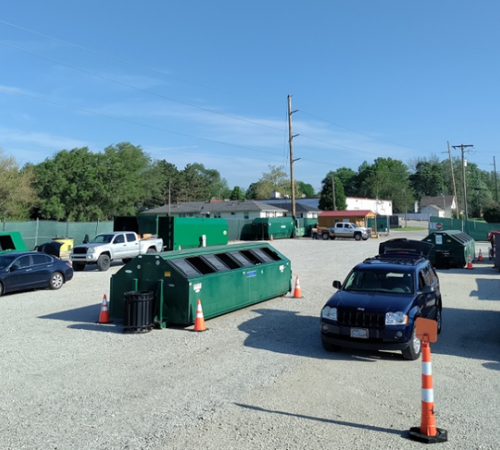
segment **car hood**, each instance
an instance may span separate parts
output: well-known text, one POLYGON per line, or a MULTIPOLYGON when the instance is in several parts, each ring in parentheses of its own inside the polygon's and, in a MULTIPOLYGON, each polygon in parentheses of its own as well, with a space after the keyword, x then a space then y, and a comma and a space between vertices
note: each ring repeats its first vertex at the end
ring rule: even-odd
POLYGON ((400 311, 407 312, 411 306, 412 301, 412 297, 407 294, 390 294, 382 293, 360 292, 355 292, 339 291, 328 300, 327 305, 332 307, 351 308, 382 313, 393 311, 392 312, 400 311))
POLYGON ((72 247, 75 248, 84 248, 86 249, 91 248, 105 246, 110 244, 108 243, 86 243, 88 244, 83 244, 72 247))

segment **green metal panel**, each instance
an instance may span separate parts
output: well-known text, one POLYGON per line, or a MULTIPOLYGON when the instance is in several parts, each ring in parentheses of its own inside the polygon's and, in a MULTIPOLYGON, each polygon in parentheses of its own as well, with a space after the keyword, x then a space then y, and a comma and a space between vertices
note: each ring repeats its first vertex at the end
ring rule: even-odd
POLYGON ((125 306, 124 293, 132 290, 153 291, 156 297, 156 315, 155 320, 157 324, 191 325, 195 320, 197 301, 201 300, 204 317, 207 319, 275 297, 283 295, 291 290, 291 261, 267 243, 246 243, 141 255, 134 259, 112 276, 110 292, 110 316, 120 319, 124 317, 125 306))
POLYGON ((459 268, 464 267, 467 263, 469 254, 473 260, 475 256, 475 242, 473 238, 459 230, 448 230, 444 231, 432 231, 427 237, 421 240, 434 244, 434 246, 429 255, 429 259, 433 265, 438 266, 443 263, 443 254, 447 253, 448 267, 455 267, 459 268))
POLYGON ((160 231, 159 235, 164 239, 165 250, 173 250, 195 248, 200 248, 204 245, 208 247, 219 245, 226 245, 228 242, 228 226, 225 219, 217 218, 194 218, 172 217, 160 217, 160 231))
POLYGON ((16 231, 10 232, 0 232, 0 253, 5 253, 13 251, 26 251, 28 250, 24 242, 20 232, 16 231))

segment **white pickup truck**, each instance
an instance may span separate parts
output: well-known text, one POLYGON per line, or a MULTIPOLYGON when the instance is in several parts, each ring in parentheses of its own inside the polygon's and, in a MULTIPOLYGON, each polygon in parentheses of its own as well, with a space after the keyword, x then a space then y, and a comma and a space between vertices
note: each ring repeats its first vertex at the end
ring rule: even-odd
POLYGON ((371 235, 371 231, 369 228, 361 227, 353 223, 347 222, 338 222, 332 227, 318 227, 312 229, 312 235, 314 239, 321 239, 326 240, 338 238, 352 238, 356 240, 367 240, 371 235))
POLYGON ((73 247, 70 256, 74 271, 83 271, 86 265, 97 264, 99 271, 105 271, 109 269, 112 260, 121 260, 126 263, 135 257, 141 254, 161 252, 163 248, 163 240, 159 238, 153 238, 141 239, 135 232, 125 231, 120 232, 113 232, 98 234, 88 243, 73 247))

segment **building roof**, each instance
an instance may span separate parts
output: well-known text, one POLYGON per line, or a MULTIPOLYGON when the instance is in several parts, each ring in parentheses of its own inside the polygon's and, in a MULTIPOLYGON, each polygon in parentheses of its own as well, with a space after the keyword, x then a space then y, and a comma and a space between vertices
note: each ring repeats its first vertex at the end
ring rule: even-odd
POLYGON ((373 211, 369 210, 344 210, 340 211, 325 211, 321 213, 321 216, 336 217, 364 217, 369 214, 375 214, 373 211))
POLYGON ((185 202, 162 206, 142 212, 141 214, 168 214, 169 212, 173 214, 207 214, 227 212, 287 212, 287 210, 276 206, 253 200, 235 201, 230 200, 228 201, 192 202, 185 202))
POLYGON ((443 209, 452 207, 454 198, 453 195, 446 195, 444 196, 428 196, 422 197, 419 203, 421 209, 423 206, 438 205, 443 209))
MULTIPOLYGON (((312 199, 316 202, 309 202, 304 199, 297 199, 295 202, 296 212, 299 213, 306 213, 308 212, 319 213, 323 212, 317 206, 319 199, 312 199)), ((262 200, 263 203, 287 210, 290 213, 292 209, 291 199, 279 200, 262 200)))
POLYGON ((444 209, 438 206, 433 204, 428 204, 430 205, 426 205, 422 207, 421 208, 421 209, 426 208, 431 208, 435 210, 442 211, 444 211, 444 209))

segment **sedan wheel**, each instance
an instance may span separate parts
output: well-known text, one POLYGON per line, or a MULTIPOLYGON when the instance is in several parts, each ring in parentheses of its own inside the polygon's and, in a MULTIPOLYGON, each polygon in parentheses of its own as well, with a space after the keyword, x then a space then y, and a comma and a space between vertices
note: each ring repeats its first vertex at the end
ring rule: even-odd
POLYGON ((54 272, 56 273, 53 273, 50 279, 50 288, 54 290, 61 288, 64 283, 64 279, 63 275, 59 272, 54 272))

